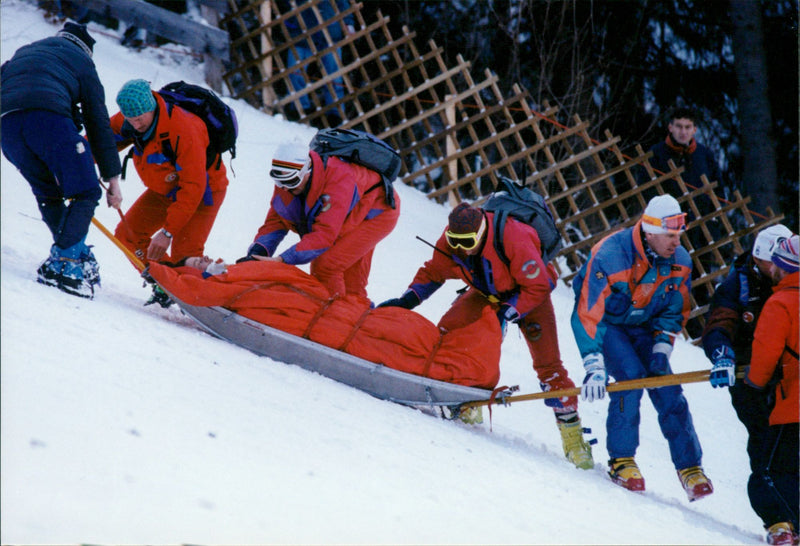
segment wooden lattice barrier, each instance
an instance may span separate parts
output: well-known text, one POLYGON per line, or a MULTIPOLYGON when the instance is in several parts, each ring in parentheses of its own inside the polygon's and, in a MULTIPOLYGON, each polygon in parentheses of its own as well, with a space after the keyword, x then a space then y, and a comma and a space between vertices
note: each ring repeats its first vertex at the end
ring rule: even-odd
POLYGON ((311 9, 319 16, 318 0, 297 5, 293 0, 283 6, 276 0, 229 0, 230 13, 219 23, 231 33, 233 66, 223 77, 234 97, 244 99, 267 112, 324 128, 340 121, 331 115, 337 111, 344 113, 343 127, 365 130, 391 143, 403 156, 402 182, 425 192, 432 199, 457 203, 463 200, 480 203, 496 186, 498 174, 523 180, 547 197, 565 244, 556 261, 560 274, 568 283, 585 261, 592 246, 611 232, 635 224, 651 196, 667 192, 677 197, 690 220, 682 241, 694 260, 691 318, 684 333, 690 338, 698 338, 715 284, 727 273, 733 257, 743 251, 755 232, 780 221, 783 216, 756 217, 747 207, 750 199, 735 193, 732 201, 722 201, 715 192, 716 184, 703 178, 700 188, 689 188, 681 178, 682 169, 670 164, 670 172, 657 172, 649 163, 650 155, 637 146, 635 157, 628 157, 620 150, 620 138, 606 132, 600 142, 590 136, 591 125, 574 115, 567 125, 557 122, 558 108, 531 105, 526 91, 514 84, 510 96, 502 96, 496 75, 487 70, 478 81, 473 78, 470 64, 458 56, 454 67, 446 64, 440 47, 430 40, 423 51, 417 48, 414 33, 404 27, 402 36, 392 37, 387 18, 379 13, 375 21, 364 21, 358 2, 342 12, 331 2, 336 14, 322 24, 307 28, 301 12, 311 9), (292 65, 289 53, 298 60, 297 45, 306 41, 313 55, 292 65), (333 44, 327 27, 340 24, 344 38, 333 44), (319 49, 308 36, 322 32, 330 45, 319 49), (293 19, 305 32, 292 38, 285 24, 293 19), (354 32, 347 32, 344 18, 354 17, 354 32), (334 59, 335 70, 327 71, 321 60, 334 59), (302 76, 305 87, 296 86, 297 76, 302 76))

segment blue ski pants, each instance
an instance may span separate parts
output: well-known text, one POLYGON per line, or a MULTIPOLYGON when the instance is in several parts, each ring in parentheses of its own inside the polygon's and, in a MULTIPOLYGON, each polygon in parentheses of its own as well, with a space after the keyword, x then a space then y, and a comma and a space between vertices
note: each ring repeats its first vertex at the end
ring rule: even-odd
MULTIPOLYGON (((681 386, 677 385, 646 390, 658 414, 658 422, 662 433, 668 442, 672 461, 677 470, 701 464, 702 452, 693 424, 687 401, 683 395, 681 386)), ((645 378, 652 375, 649 369, 653 345, 652 329, 644 326, 622 326, 608 325, 604 339, 603 352, 608 374, 617 381, 645 378)), ((634 457, 639 444, 640 405, 643 390, 609 392, 609 407, 607 421, 607 448, 611 458, 634 457)))
POLYGON ((8 113, 2 117, 2 132, 0 136, 0 145, 5 156, 22 174, 29 184, 37 201, 42 218, 52 233, 54 243, 63 249, 74 245, 86 237, 92 217, 102 195, 88 141, 78 131, 72 119, 46 110, 22 110, 8 113), (71 200, 67 206, 65 200, 71 200))

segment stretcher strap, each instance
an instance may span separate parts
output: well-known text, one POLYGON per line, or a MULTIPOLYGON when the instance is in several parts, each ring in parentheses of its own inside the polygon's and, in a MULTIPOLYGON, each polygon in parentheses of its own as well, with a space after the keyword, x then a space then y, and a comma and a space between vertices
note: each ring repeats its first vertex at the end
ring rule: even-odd
POLYGON ((310 334, 312 330, 315 325, 325 312, 333 303, 337 298, 336 296, 330 298, 323 303, 315 314, 311 319, 307 327, 302 336, 305 339, 310 339, 310 334))
POLYGON ((447 331, 441 328, 439 330, 439 337, 427 359, 423 368, 422 377, 429 377, 430 368, 437 352, 441 345, 443 341, 443 337, 446 332, 447 331))
POLYGON ((356 322, 353 328, 338 350, 346 353, 346 348, 352 340, 371 312, 371 308, 367 308, 362 314, 356 322))

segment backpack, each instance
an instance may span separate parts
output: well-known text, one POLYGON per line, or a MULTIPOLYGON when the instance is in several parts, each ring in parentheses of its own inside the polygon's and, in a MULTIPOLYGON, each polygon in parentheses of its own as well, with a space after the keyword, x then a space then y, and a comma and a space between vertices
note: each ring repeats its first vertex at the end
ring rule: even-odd
POLYGON ((500 176, 497 189, 481 207, 486 211, 494 213, 494 223, 495 235, 494 244, 496 252, 507 265, 511 263, 505 253, 503 245, 503 232, 507 218, 511 217, 533 227, 538 234, 541 244, 543 263, 548 263, 562 247, 562 240, 551 212, 544 198, 533 190, 508 178, 500 176))
POLYGON ((329 156, 335 156, 341 159, 367 168, 379 174, 382 180, 380 184, 375 185, 366 191, 370 191, 382 185, 386 191, 386 201, 392 208, 396 208, 394 193, 391 185, 398 176, 402 163, 399 153, 386 143, 371 134, 357 130, 329 128, 320 130, 313 138, 310 144, 310 149, 320 155, 325 165, 329 156))
MULTIPOLYGON (((176 105, 202 119, 206 125, 210 142, 206 152, 207 159, 206 168, 210 168, 219 155, 217 169, 223 152, 230 151, 232 159, 236 157, 235 141, 238 135, 238 122, 234 111, 227 105, 212 91, 205 88, 182 81, 168 83, 158 91, 166 103, 170 113, 173 106, 176 105)), ((176 155, 168 140, 162 141, 163 153, 174 163, 176 155)))

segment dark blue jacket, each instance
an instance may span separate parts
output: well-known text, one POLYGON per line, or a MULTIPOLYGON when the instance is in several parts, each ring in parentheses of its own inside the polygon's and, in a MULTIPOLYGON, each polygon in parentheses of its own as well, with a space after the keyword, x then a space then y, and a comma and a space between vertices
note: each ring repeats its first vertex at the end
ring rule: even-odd
POLYGON ((709 149, 701 144, 697 143, 694 153, 680 153, 669 148, 664 140, 654 145, 651 149, 653 156, 650 162, 653 167, 665 173, 669 171, 668 160, 672 160, 678 167, 685 167, 685 171, 681 175, 684 182, 698 189, 702 185, 700 178, 704 173, 710 182, 716 181, 722 184, 720 169, 713 155, 709 149))
POLYGON ((22 47, 0 69, 0 79, 2 86, 1 114, 22 110, 46 110, 74 119, 77 131, 85 124, 87 137, 102 177, 106 179, 119 175, 121 167, 106 107, 104 90, 91 57, 78 46, 67 39, 55 36, 43 39, 22 47))
POLYGON ((766 301, 772 294, 772 280, 760 272, 748 252, 737 257, 730 271, 720 284, 716 287, 702 336, 703 347, 707 356, 711 359, 714 351, 724 344, 730 346, 734 351, 738 365, 749 365, 754 333, 759 316, 766 301))

